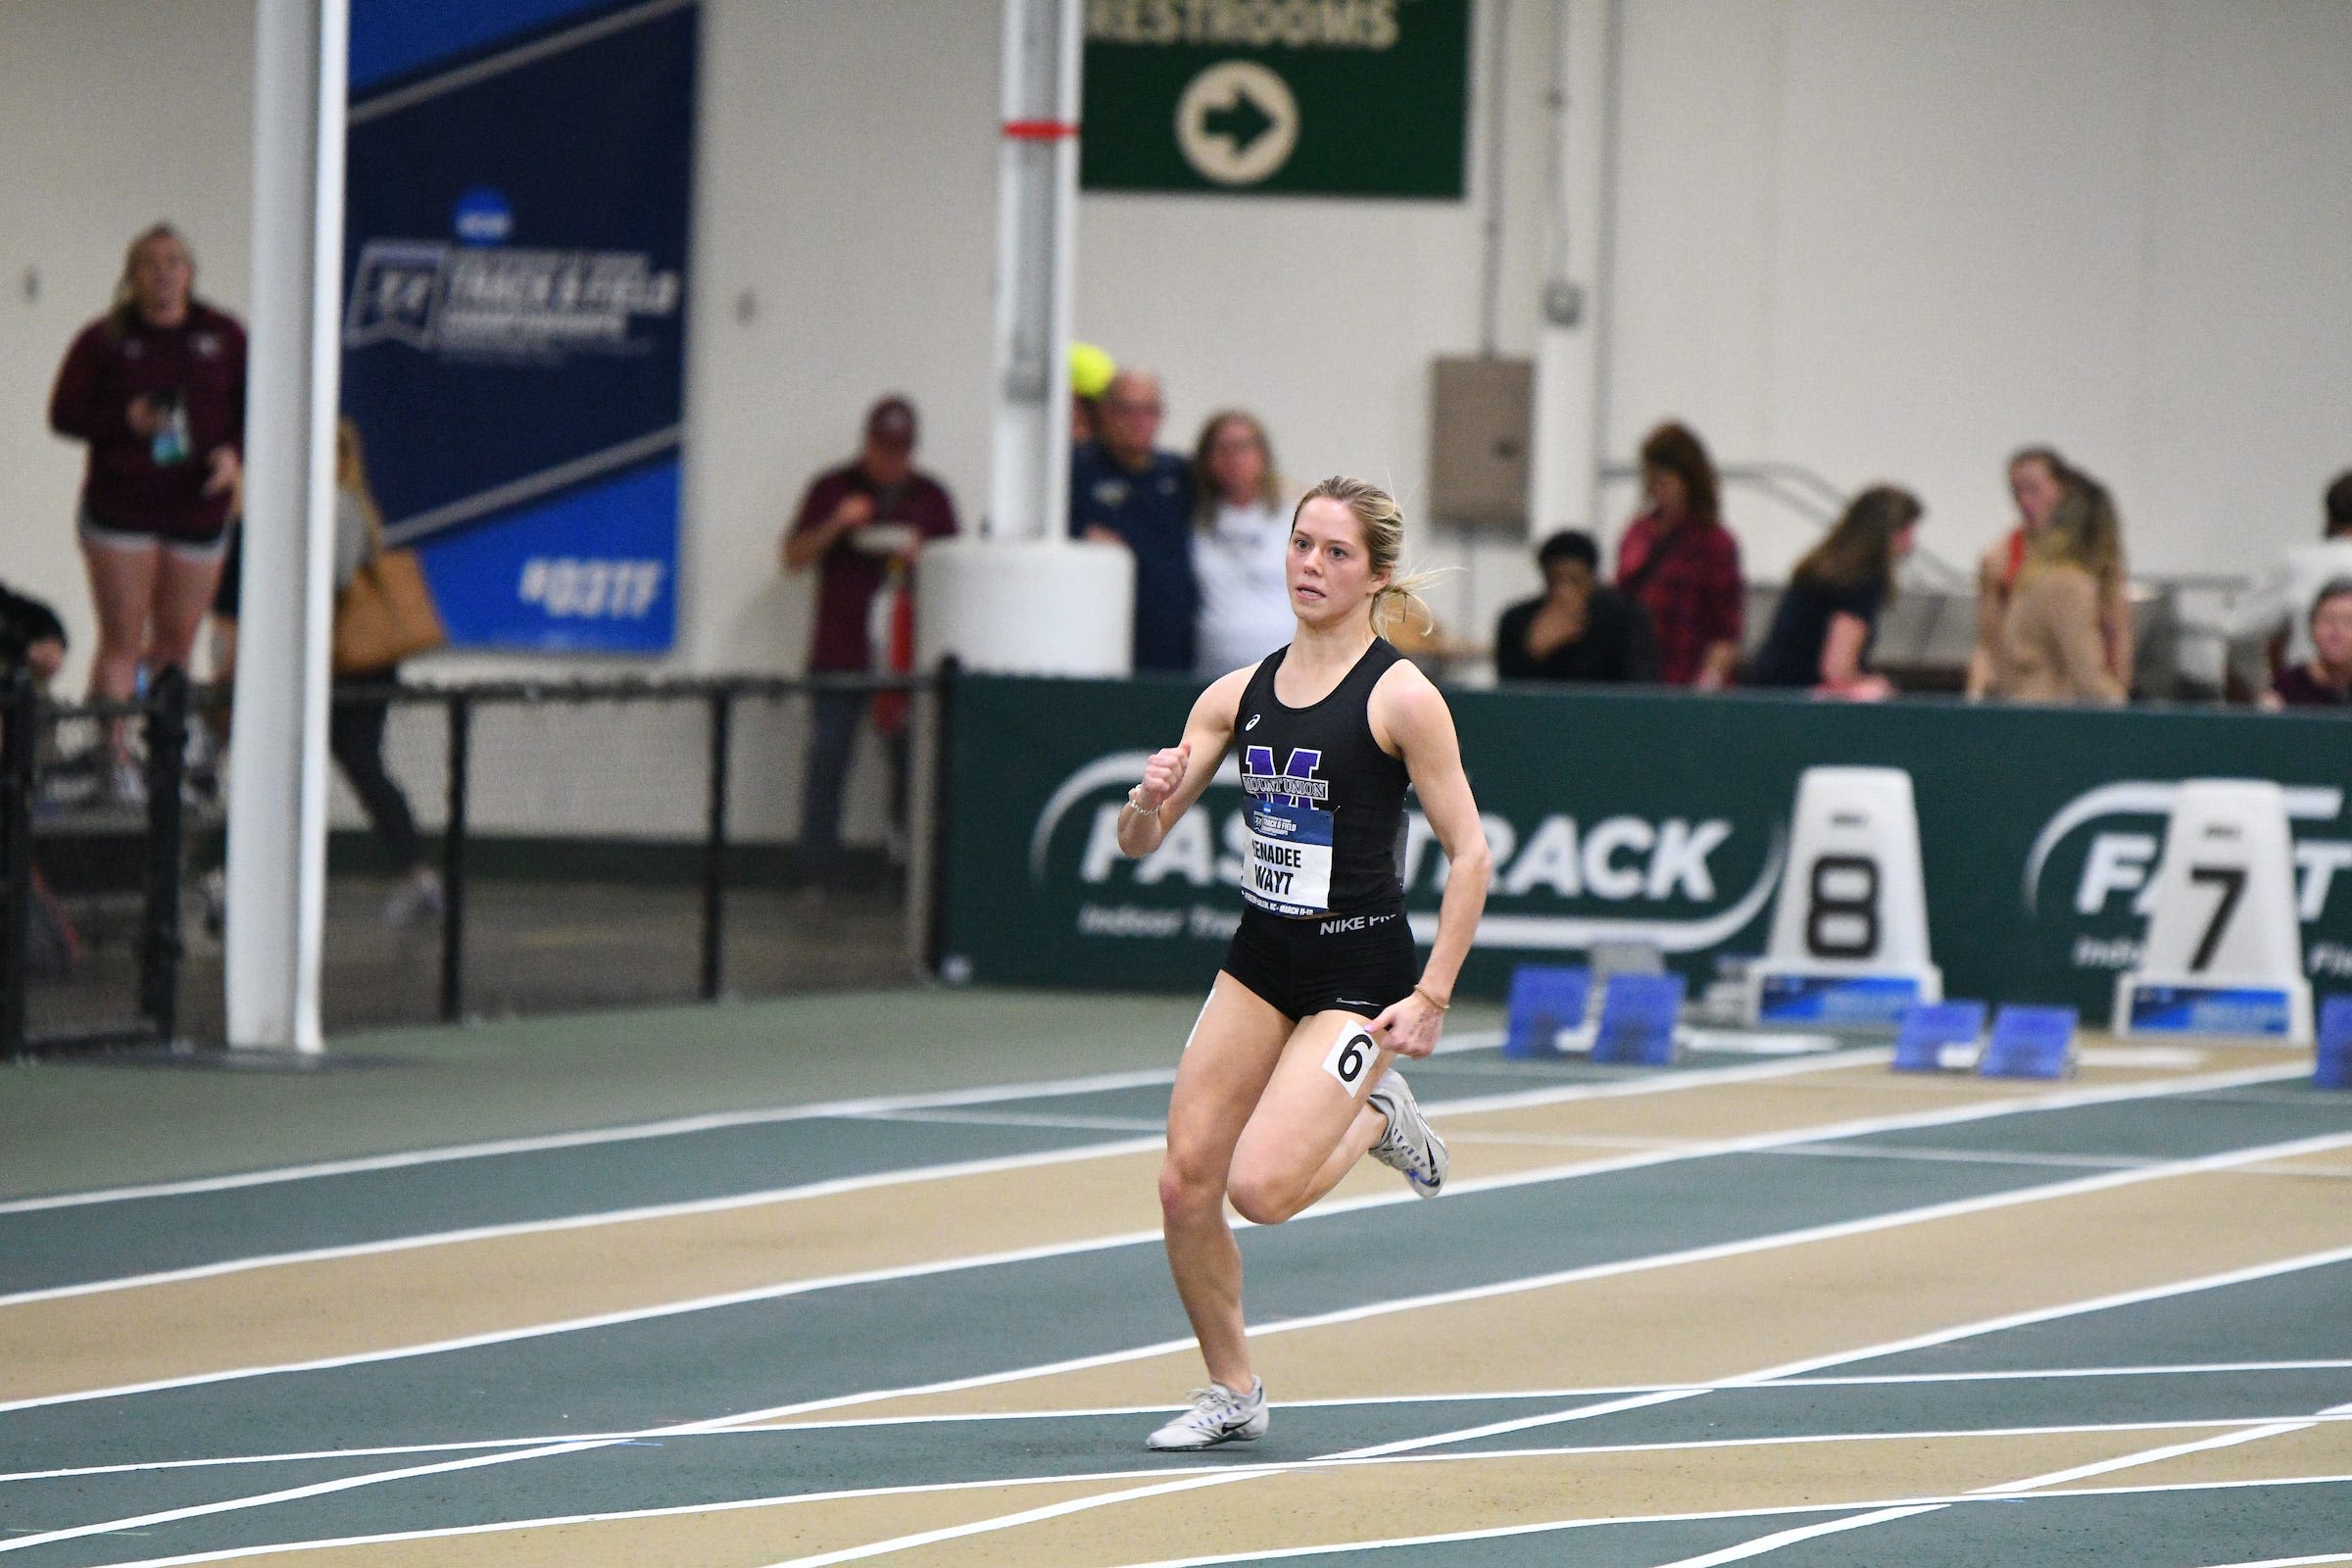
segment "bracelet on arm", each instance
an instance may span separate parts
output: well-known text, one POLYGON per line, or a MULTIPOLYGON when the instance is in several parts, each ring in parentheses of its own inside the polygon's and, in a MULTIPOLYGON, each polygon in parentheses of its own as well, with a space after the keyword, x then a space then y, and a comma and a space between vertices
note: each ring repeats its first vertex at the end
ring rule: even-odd
POLYGON ((1423 988, 1418 982, 1412 986, 1412 992, 1438 1010, 1442 1012, 1449 1010, 1450 1001, 1442 1001, 1423 988))

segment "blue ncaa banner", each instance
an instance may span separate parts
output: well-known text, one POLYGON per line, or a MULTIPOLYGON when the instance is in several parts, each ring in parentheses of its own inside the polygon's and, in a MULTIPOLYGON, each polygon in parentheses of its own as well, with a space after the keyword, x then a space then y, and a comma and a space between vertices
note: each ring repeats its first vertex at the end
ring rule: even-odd
POLYGON ((689 0, 352 0, 342 405, 359 429, 390 543, 416 548, 454 645, 656 653, 673 646, 678 550, 684 329, 700 8, 689 0))

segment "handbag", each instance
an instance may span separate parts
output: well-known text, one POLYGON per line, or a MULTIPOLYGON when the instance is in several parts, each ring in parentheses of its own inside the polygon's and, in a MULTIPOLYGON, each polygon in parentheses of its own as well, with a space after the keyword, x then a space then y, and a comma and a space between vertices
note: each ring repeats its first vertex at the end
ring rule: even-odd
POLYGON ((336 600, 332 638, 332 670, 340 676, 385 671, 407 659, 443 646, 448 638, 415 551, 385 549, 380 522, 369 510, 368 522, 373 549, 336 600))

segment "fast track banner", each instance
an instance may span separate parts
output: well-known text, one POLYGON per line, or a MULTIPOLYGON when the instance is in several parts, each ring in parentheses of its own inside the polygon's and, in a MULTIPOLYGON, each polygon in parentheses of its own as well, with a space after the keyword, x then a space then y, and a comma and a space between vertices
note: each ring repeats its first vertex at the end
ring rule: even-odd
MULTIPOLYGON (((2216 776, 2272 778, 2286 787, 2305 968, 2320 993, 2352 987, 2352 724, 2329 718, 2190 710, 2073 710, 1930 703, 1856 706, 1765 696, 1513 689, 1447 693, 1495 862, 1494 883, 1464 984, 1498 996, 1517 962, 1578 963, 1595 940, 1648 940, 1696 984, 1713 978, 1720 956, 1761 954, 1785 864, 1797 777, 1816 762, 1902 767, 1913 778, 1934 954, 1952 997, 2078 1005, 2089 1019, 2108 1015, 2117 974, 2136 962, 2168 812, 2180 780, 2216 776)), ((1154 856, 1129 861, 1115 848, 1116 811, 1150 752, 1179 735, 1196 683, 962 677, 953 703, 947 953, 953 971, 981 981, 1093 988, 1205 990, 1238 915, 1247 842, 1237 769, 1230 763, 1154 856)), ((1446 861, 1424 819, 1412 813, 1402 850, 1407 910, 1424 944, 1434 931, 1446 861)))

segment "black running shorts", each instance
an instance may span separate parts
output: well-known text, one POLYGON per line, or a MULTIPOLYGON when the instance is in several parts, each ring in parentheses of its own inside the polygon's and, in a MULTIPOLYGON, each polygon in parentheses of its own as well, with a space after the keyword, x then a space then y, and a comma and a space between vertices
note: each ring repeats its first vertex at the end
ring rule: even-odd
POLYGON ((1411 992, 1419 971, 1418 954, 1401 905, 1381 909, 1294 918, 1277 916, 1247 906, 1221 969, 1294 1021, 1327 1010, 1347 1010, 1369 1019, 1411 992))

